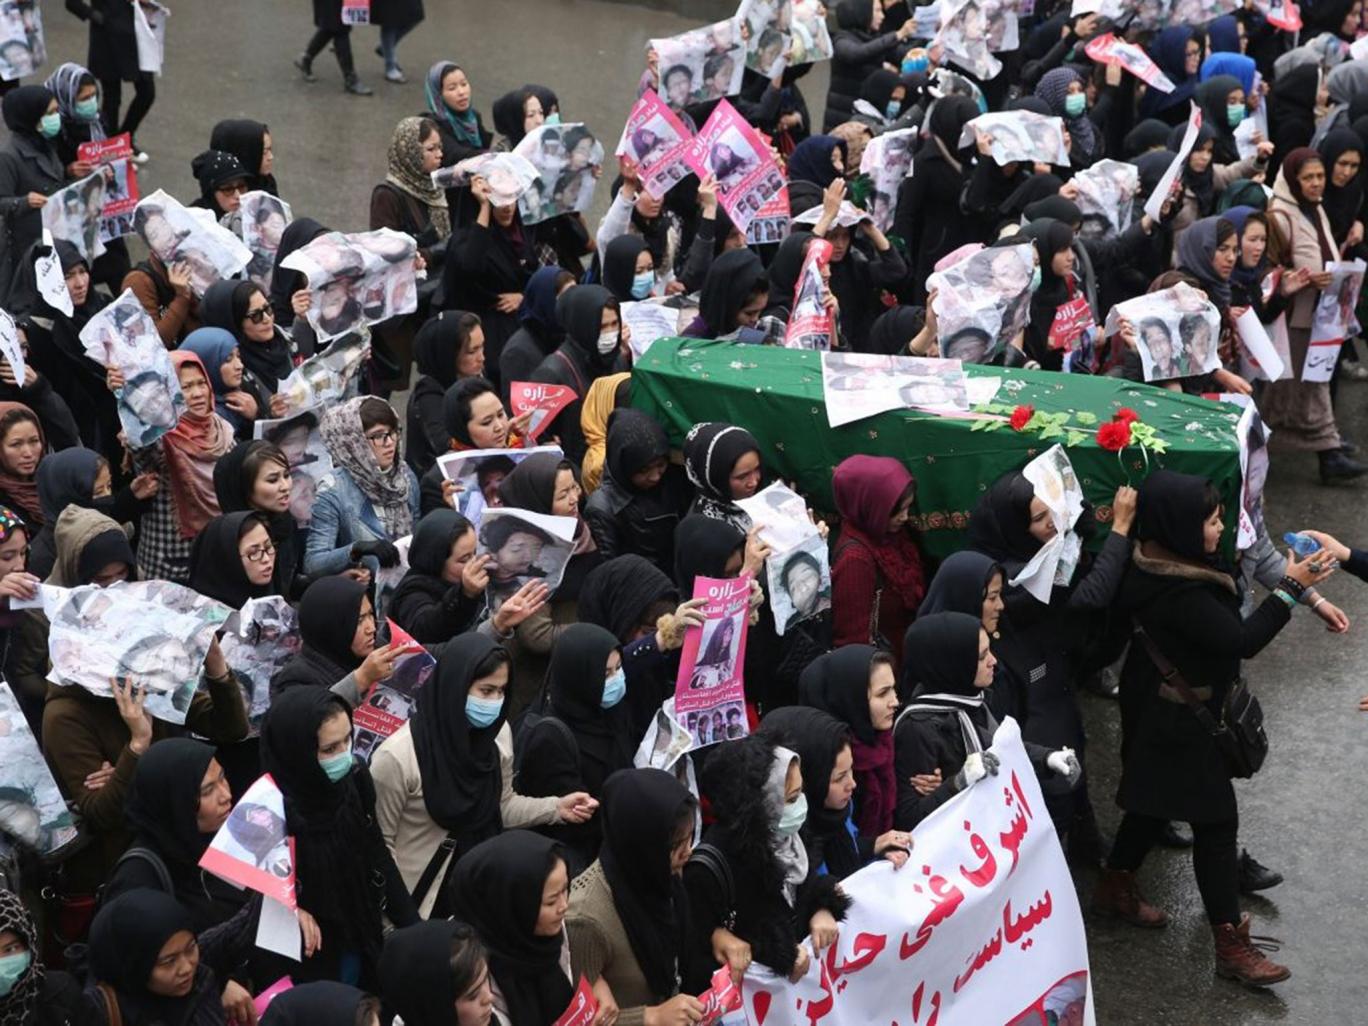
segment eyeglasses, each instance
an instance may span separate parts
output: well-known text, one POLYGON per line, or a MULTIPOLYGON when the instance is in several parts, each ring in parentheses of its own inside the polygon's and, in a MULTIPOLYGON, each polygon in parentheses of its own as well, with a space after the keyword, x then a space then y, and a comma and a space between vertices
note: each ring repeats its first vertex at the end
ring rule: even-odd
POLYGON ((274 309, 268 305, 251 311, 246 314, 246 320, 256 324, 260 324, 267 320, 274 318, 274 309))
POLYGON ((265 562, 275 554, 277 548, 271 543, 267 543, 263 545, 250 548, 242 554, 244 558, 252 562, 259 563, 265 562))
POLYGON ((369 433, 365 436, 368 441, 374 445, 382 445, 387 444, 397 439, 398 433, 392 429, 387 429, 383 431, 369 433))
POLYGON ((250 191, 249 185, 245 182, 241 182, 236 184, 230 184, 218 187, 216 191, 224 193, 242 195, 250 191))

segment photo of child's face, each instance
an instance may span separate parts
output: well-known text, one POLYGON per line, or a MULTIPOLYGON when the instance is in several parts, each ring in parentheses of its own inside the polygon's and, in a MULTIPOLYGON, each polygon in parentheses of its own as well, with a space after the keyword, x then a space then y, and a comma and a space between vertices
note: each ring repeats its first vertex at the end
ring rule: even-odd
POLYGON ((519 531, 512 534, 501 548, 494 553, 498 565, 497 576, 501 579, 506 580, 526 574, 541 555, 543 543, 536 535, 519 531))
POLYGON ((820 572, 806 562, 797 562, 786 575, 785 582, 790 598, 797 612, 804 616, 810 615, 816 608, 821 584, 820 572))
POLYGON ((668 76, 665 84, 667 100, 670 105, 677 108, 682 108, 689 102, 689 98, 692 91, 692 75, 686 68, 677 68, 668 76))

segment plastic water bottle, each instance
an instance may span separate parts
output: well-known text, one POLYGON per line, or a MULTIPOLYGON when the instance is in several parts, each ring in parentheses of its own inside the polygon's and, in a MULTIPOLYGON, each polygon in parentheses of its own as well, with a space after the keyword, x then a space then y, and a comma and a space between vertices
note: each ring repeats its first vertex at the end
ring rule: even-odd
POLYGON ((1299 558, 1304 558, 1320 550, 1321 546, 1317 541, 1308 535, 1298 532, 1289 532, 1284 535, 1284 540, 1293 550, 1299 558))

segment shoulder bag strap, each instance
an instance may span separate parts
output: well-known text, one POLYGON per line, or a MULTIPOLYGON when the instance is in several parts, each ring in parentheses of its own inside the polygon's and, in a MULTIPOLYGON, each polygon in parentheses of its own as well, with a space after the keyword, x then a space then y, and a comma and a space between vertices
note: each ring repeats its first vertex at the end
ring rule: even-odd
POLYGON ((414 889, 412 896, 415 905, 421 907, 428 893, 436 879, 442 867, 449 859, 454 857, 458 842, 454 832, 448 832, 438 846, 422 873, 414 889))
POLYGON ((1136 633, 1142 641, 1152 661, 1160 673, 1162 682, 1174 688, 1202 723, 1210 732, 1215 733, 1221 729, 1203 702, 1199 699, 1176 666, 1163 653, 1145 629, 1137 624, 1136 633))
POLYGON ((585 396, 587 391, 583 381, 583 377, 574 363, 559 348, 554 351, 554 355, 558 357, 570 371, 576 382, 577 394, 582 397, 585 396))
POLYGON ((107 1026, 123 1026, 120 1008, 115 994, 108 984, 99 981, 97 989, 101 996, 103 1001, 107 1026))

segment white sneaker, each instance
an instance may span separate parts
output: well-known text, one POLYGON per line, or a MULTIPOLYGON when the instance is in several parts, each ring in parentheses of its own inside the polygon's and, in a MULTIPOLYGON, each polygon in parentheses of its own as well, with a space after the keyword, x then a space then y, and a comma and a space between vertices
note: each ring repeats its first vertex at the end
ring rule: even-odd
POLYGON ((150 159, 149 155, 143 151, 135 149, 130 159, 136 164, 143 165, 147 163, 150 159))

